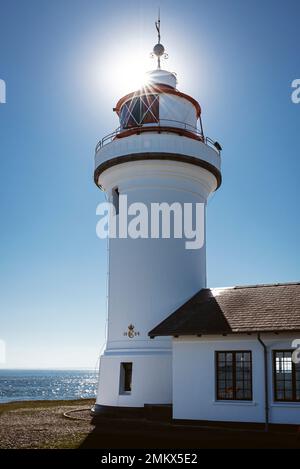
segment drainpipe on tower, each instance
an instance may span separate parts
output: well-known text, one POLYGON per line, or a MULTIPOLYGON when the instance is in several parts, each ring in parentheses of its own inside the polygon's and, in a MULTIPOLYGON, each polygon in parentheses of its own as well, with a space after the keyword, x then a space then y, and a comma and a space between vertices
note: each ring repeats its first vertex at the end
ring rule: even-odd
POLYGON ((269 396, 268 375, 268 352, 266 344, 265 344, 261 338, 259 332, 257 336, 257 337, 264 350, 264 380, 265 400, 265 432, 268 432, 269 426, 269 396))

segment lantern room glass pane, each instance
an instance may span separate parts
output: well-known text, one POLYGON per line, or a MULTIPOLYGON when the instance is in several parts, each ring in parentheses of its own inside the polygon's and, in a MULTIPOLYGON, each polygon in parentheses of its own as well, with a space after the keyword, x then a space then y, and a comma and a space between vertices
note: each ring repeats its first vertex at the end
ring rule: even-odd
POLYGON ((122 106, 120 116, 120 124, 123 129, 131 128, 146 124, 159 122, 159 95, 149 94, 151 95, 143 95, 139 97, 135 97, 133 98, 122 106))

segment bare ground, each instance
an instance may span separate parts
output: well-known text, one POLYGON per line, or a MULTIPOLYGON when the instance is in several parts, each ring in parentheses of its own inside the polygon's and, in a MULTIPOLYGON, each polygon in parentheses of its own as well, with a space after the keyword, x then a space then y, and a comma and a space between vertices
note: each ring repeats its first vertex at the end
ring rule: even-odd
POLYGON ((91 400, 79 400, 75 401, 35 401, 0 404, 0 449, 69 449, 78 448, 82 449, 97 448, 222 448, 300 448, 300 434, 296 431, 272 431, 266 434, 262 431, 246 429, 230 429, 200 426, 188 426, 180 424, 156 422, 128 419, 101 419, 94 422, 90 415, 90 409, 95 402, 91 400))
POLYGON ((73 401, 36 401, 9 403, 0 405, 0 448, 73 448, 78 447, 86 437, 93 429, 88 410, 84 411, 85 415, 83 420, 78 420, 68 419, 63 416, 65 412, 79 408, 84 409, 89 409, 94 404, 94 400, 77 400, 73 401))

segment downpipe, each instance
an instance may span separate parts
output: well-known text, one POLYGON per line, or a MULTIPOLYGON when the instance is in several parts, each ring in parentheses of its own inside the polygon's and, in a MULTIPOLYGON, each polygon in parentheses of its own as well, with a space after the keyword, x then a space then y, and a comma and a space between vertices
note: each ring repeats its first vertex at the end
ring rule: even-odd
POLYGON ((269 428, 269 394, 268 373, 268 352, 266 344, 265 344, 261 338, 260 334, 258 332, 257 338, 261 345, 262 345, 264 353, 264 380, 265 400, 265 432, 268 432, 269 428))

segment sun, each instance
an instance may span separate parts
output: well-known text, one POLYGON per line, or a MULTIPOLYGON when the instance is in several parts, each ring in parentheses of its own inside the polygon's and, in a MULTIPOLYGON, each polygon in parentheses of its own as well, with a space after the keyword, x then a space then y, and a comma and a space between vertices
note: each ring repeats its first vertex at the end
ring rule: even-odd
POLYGON ((153 60, 150 59, 149 55, 144 52, 139 54, 127 54, 123 56, 120 56, 111 61, 109 77, 109 86, 113 88, 118 95, 124 95, 136 90, 149 83, 149 78, 147 75, 148 71, 155 68, 155 64, 153 60))
POLYGON ((121 86, 124 87, 124 91, 128 89, 128 92, 136 90, 148 84, 149 82, 149 78, 146 74, 147 69, 142 66, 138 64, 133 64, 128 67, 124 67, 121 80, 121 86))

